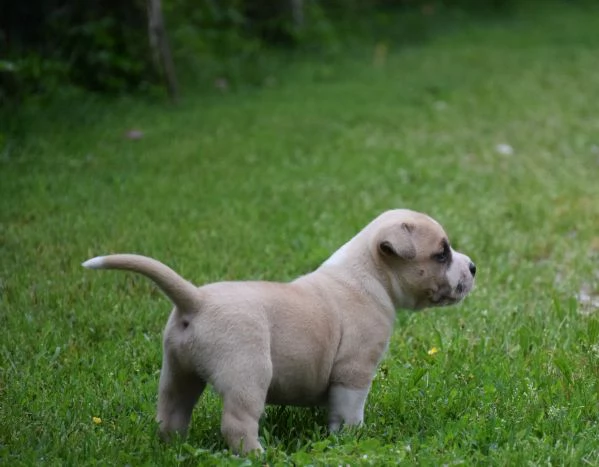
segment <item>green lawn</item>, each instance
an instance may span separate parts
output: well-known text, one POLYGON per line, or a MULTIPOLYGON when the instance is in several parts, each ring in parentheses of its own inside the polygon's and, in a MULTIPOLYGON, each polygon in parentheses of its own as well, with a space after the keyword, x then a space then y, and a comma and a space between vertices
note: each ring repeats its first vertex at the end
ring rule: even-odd
POLYGON ((402 206, 427 212, 444 224, 455 246, 470 255, 478 265, 477 287, 463 305, 415 314, 399 311, 390 349, 377 374, 365 411, 366 427, 336 436, 326 434, 324 411, 270 407, 260 427, 267 453, 254 464, 377 465, 395 463, 431 465, 599 465, 599 10, 564 7, 525 12, 499 21, 467 21, 445 34, 404 47, 388 42, 388 55, 373 66, 373 48, 364 47, 327 62, 305 60, 286 69, 271 87, 234 93, 188 95, 178 109, 132 99, 106 103, 83 100, 29 112, 15 134, 3 133, 0 143, 0 465, 241 464, 245 460, 229 456, 219 433, 219 399, 208 391, 195 410, 189 439, 166 446, 158 440, 153 419, 161 354, 161 333, 171 306, 147 279, 131 274, 85 271, 79 264, 88 257, 113 252, 138 252, 161 259, 197 284, 226 279, 289 280, 314 268, 382 210, 402 206), (132 128, 143 130, 143 139, 131 141, 122 135, 132 128))

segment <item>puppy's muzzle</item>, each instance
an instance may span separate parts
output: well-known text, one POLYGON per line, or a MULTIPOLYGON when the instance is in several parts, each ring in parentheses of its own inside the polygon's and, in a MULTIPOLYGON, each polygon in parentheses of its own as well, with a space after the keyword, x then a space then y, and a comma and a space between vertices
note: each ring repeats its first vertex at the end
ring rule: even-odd
POLYGON ((431 291, 429 299, 433 306, 445 306, 455 304, 459 302, 472 290, 477 269, 475 264, 465 255, 454 251, 454 263, 447 274, 448 283, 440 285, 438 289, 431 291))

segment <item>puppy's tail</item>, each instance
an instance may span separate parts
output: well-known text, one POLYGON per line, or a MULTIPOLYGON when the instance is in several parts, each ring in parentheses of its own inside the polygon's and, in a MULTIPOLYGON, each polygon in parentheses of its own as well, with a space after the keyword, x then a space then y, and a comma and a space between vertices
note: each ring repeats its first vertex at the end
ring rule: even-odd
POLYGON ((82 266, 91 269, 116 269, 132 271, 139 273, 153 280, 160 288, 180 310, 188 310, 198 303, 199 299, 197 289, 194 285, 184 279, 178 274, 170 268, 157 260, 144 256, 132 254, 114 254, 116 255, 100 256, 85 261, 82 266))

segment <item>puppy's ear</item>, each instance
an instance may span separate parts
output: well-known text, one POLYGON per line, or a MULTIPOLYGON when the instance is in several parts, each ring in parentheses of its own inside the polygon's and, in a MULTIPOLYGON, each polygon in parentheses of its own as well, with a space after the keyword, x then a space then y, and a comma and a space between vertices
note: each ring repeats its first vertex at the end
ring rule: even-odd
POLYGON ((378 238, 378 249, 383 256, 399 258, 406 260, 414 259, 416 255, 416 249, 412 238, 412 234, 415 227, 414 224, 408 223, 402 223, 399 227, 395 226, 383 230, 378 238))

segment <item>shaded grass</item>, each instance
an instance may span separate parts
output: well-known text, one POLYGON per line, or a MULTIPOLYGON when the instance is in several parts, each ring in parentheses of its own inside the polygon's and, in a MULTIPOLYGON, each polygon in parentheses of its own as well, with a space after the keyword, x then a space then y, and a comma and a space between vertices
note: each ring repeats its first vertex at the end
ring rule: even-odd
POLYGON ((160 357, 160 336, 170 305, 146 280, 129 274, 84 272, 79 262, 94 255, 126 250, 158 257, 198 284, 225 279, 287 280, 314 268, 379 212, 390 207, 409 207, 427 212, 443 222, 456 247, 471 255, 479 267, 478 287, 461 307, 416 314, 398 313, 396 331, 369 398, 365 428, 330 437, 323 428, 325 413, 310 409, 269 408, 260 432, 268 448, 263 463, 377 464, 401 462, 428 464, 598 464, 599 321, 594 308, 575 299, 582 287, 597 294, 599 262, 599 115, 594 97, 599 94, 598 11, 565 7, 522 12, 503 24, 466 25, 459 31, 403 50, 390 42, 384 65, 376 67, 361 49, 334 62, 301 62, 272 89, 217 96, 191 96, 176 110, 129 99, 107 104, 82 99, 57 113, 48 109, 24 120, 19 139, 5 138, 0 154, 0 455, 6 465, 48 464, 211 464, 244 462, 226 455, 219 431, 219 399, 209 392, 196 409, 189 439, 166 447, 157 440, 153 418, 160 357), (137 142, 122 137, 130 127, 145 131, 137 142), (513 154, 500 154, 498 144, 510 144, 513 154))

